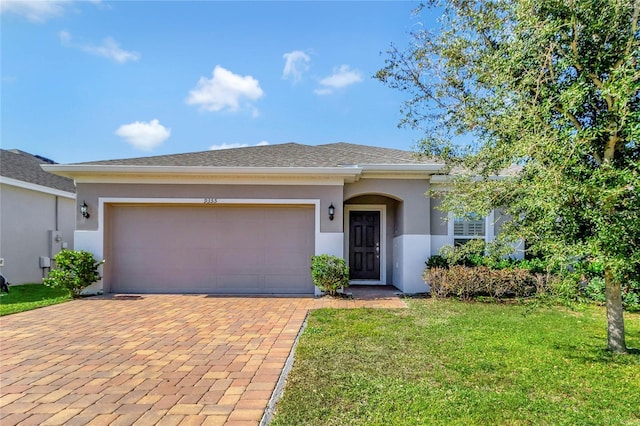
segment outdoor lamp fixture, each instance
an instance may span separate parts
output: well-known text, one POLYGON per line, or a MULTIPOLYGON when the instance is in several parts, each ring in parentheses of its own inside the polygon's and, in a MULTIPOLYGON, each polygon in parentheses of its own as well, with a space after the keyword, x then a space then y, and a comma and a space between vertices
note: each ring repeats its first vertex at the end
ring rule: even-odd
POLYGON ((90 215, 88 211, 88 207, 85 201, 83 201, 83 203, 80 207, 80 211, 82 216, 86 219, 87 219, 91 216, 90 215))
POLYGON ((332 221, 333 221, 335 213, 335 208, 332 202, 328 208, 329 219, 332 221))

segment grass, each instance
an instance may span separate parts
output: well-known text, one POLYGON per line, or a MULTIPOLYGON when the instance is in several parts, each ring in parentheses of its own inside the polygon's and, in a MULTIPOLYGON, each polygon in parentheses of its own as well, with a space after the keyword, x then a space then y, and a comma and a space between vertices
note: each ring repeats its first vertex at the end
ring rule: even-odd
POLYGON ((42 284, 24 284, 10 286, 10 293, 6 294, 3 293, 0 297, 0 316, 26 311, 45 306, 61 303, 73 299, 68 291, 64 289, 56 289, 45 286, 42 284))
MULTIPOLYGON (((277 407, 273 425, 389 425, 488 424, 621 425, 640 424, 640 355, 616 355, 606 351, 606 320, 603 308, 589 307, 574 311, 563 308, 545 307, 530 311, 523 305, 468 303, 428 299, 411 299, 407 310, 320 310, 312 313, 297 349, 293 368, 288 379, 284 394, 277 407)), ((640 314, 626 314, 627 345, 640 347, 640 314)))

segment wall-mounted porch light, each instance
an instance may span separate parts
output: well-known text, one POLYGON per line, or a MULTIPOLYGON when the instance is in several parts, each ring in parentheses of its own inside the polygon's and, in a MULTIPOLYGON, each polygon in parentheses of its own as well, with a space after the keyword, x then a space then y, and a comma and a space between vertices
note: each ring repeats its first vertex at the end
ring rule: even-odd
POLYGON ((83 203, 80 207, 80 211, 82 216, 86 219, 87 219, 91 216, 90 215, 88 211, 88 207, 85 201, 83 201, 83 203))
POLYGON ((329 219, 332 221, 333 221, 335 214, 335 208, 332 202, 328 208, 329 219))

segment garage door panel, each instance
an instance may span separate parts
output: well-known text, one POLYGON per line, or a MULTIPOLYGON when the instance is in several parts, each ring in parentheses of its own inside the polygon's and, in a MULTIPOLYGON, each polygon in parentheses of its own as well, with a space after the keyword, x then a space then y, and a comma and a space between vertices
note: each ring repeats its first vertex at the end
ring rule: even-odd
POLYGON ((219 290, 232 293, 260 293, 264 292, 264 284, 259 275, 251 274, 239 274, 235 275, 218 275, 217 280, 219 290))
POLYGON ((185 260, 189 260, 189 264, 208 265, 212 263, 214 258, 212 250, 208 249, 200 249, 192 247, 181 249, 173 245, 151 245, 146 248, 141 247, 131 248, 124 247, 120 249, 112 255, 113 261, 125 268, 131 268, 135 270, 142 269, 149 271, 158 270, 169 270, 181 267, 185 260))
POLYGON ((314 211, 313 207, 269 206, 136 206, 116 205, 111 208, 109 261, 111 265, 108 280, 111 292, 152 293, 226 293, 232 294, 313 293, 309 267, 314 248, 314 211))
MULTIPOLYGON (((271 242, 270 246, 272 250, 274 250, 278 252, 282 250, 299 250, 300 241, 294 238, 289 238, 283 237, 282 233, 279 233, 272 237, 267 237, 266 239, 271 242)), ((291 233, 297 233, 302 232, 299 230, 293 230, 293 229, 288 232, 291 233)), ((309 245, 309 242, 305 240, 305 245, 309 245)))
POLYGON ((255 274, 259 274, 264 273, 265 263, 265 255, 264 250, 259 250, 255 248, 250 248, 246 249, 220 249, 216 258, 216 267, 219 274, 224 275, 231 275, 235 274, 240 275, 244 273, 255 274))
POLYGON ((182 250, 177 249, 175 255, 169 258, 163 259, 166 262, 172 262, 174 258, 180 258, 181 255, 189 260, 188 266, 192 267, 196 265, 200 267, 206 267, 211 268, 214 264, 217 250, 207 247, 200 248, 202 247, 189 247, 182 250))
POLYGON ((307 256, 308 253, 300 252, 300 250, 290 249, 278 248, 266 253, 266 262, 274 267, 297 268, 306 268, 309 272, 310 264, 310 256, 307 256))
MULTIPOLYGON (((295 275, 293 274, 284 274, 282 275, 270 275, 265 277, 265 287, 273 289, 277 293, 291 293, 300 287, 300 282, 304 282, 306 274, 295 275)), ((309 282, 305 288, 307 292, 311 293, 314 289, 313 285, 309 282)))
POLYGON ((263 220, 259 221, 245 221, 239 218, 237 222, 227 222, 222 225, 224 232, 220 232, 218 239, 218 247, 226 249, 247 249, 253 247, 259 247, 263 249, 265 244, 264 229, 267 223, 263 220))
MULTIPOLYGON (((209 270, 194 268, 182 268, 175 266, 140 268, 140 265, 135 265, 127 264, 118 273, 125 278, 126 288, 133 288, 138 291, 142 291, 149 286, 149 292, 174 292, 185 286, 192 286, 198 284, 210 283, 212 274, 209 270)), ((124 288, 119 291, 125 291, 124 288)))

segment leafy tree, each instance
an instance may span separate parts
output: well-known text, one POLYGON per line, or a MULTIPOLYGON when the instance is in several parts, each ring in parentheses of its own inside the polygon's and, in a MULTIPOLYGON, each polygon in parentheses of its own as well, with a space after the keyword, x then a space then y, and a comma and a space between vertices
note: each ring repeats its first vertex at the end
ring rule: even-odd
POLYGON ((458 172, 452 191, 445 194, 445 207, 455 212, 485 212, 500 206, 513 218, 504 234, 514 239, 525 239, 531 252, 558 258, 587 260, 604 264, 609 350, 626 353, 620 285, 635 274, 640 263, 640 37, 638 26, 640 0, 431 0, 415 13, 443 13, 434 30, 425 27, 411 34, 411 44, 403 50, 391 45, 384 67, 375 76, 390 87, 407 92, 401 125, 422 129, 426 135, 417 148, 423 155, 440 157, 458 172), (509 169, 513 177, 499 180, 491 177, 509 169))

